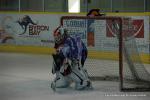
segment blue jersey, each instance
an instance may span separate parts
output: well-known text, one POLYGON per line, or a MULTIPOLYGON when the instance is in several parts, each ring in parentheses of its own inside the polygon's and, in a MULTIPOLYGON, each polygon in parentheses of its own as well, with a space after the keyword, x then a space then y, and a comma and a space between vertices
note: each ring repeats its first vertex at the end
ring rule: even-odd
POLYGON ((81 38, 76 36, 74 37, 70 37, 66 38, 64 42, 62 48, 61 46, 60 51, 64 56, 64 57, 72 60, 73 59, 77 59, 81 61, 81 64, 84 63, 85 59, 86 61, 87 53, 87 49, 85 45, 81 39, 81 38))

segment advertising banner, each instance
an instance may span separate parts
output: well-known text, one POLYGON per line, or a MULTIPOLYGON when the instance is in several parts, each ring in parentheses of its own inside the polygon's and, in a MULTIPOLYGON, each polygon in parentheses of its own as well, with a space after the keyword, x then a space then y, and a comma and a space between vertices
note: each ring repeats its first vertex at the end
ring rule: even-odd
POLYGON ((45 46, 52 47, 53 45, 53 31, 59 24, 60 20, 59 20, 61 16, 60 15, 56 15, 38 14, 4 14, 0 14, 0 44, 6 44, 23 45, 40 46, 45 46))
MULTIPOLYGON (((149 26, 150 25, 149 22, 150 21, 149 16, 131 16, 127 17, 130 19, 126 20, 123 20, 123 29, 122 31, 123 37, 128 37, 128 41, 131 41, 129 40, 134 38, 136 41, 137 48, 138 48, 140 52, 147 53, 149 53, 149 37, 150 33, 149 26)), ((107 46, 113 50, 115 49, 118 43, 113 42, 113 36, 114 37, 116 37, 116 35, 113 29, 111 21, 107 21, 106 24, 107 22, 106 32, 106 36, 107 38, 111 38, 112 40, 108 41, 107 41, 103 44, 107 44, 103 47, 107 46)))

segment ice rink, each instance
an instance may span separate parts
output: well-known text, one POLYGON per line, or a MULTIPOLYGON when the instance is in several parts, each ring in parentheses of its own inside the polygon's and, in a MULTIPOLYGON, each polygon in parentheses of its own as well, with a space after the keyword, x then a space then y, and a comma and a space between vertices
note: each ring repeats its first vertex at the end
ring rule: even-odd
MULTIPOLYGON (((150 92, 120 92, 119 89, 119 84, 118 82, 114 82, 104 81, 93 82, 93 90, 83 91, 79 91, 73 89, 75 88, 71 87, 66 89, 59 89, 55 92, 50 88, 50 84, 53 78, 53 76, 51 73, 52 59, 51 55, 39 55, 31 54, 11 53, 0 53, 0 100, 128 100, 149 100, 150 96, 150 92)), ((115 62, 109 63, 105 63, 104 60, 101 64, 105 64, 102 66, 110 66, 110 65, 115 62)), ((98 62, 100 63, 100 60, 98 62)), ((150 65, 145 65, 148 66, 150 65)))

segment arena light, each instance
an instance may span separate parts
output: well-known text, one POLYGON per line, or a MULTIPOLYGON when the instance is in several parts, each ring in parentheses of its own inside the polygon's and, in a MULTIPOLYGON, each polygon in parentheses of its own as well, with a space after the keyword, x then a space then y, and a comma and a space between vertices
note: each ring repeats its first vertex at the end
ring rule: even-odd
POLYGON ((80 0, 68 0, 68 7, 69 13, 79 13, 80 11, 80 0))

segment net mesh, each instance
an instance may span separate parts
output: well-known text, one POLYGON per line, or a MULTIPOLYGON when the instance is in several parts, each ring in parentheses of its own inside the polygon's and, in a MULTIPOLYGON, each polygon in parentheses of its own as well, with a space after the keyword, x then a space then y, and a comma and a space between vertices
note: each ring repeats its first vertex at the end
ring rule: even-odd
POLYGON ((126 34, 123 34, 123 63, 124 61, 123 66, 123 77, 124 75, 123 79, 124 83, 123 86, 126 88, 130 88, 128 87, 132 88, 141 89, 139 88, 144 89, 145 89, 149 90, 150 88, 150 75, 148 71, 145 67, 141 60, 140 54, 138 50, 138 42, 136 42, 136 39, 134 34, 135 34, 134 30, 133 21, 132 19, 126 19, 124 23, 126 24, 124 25, 129 27, 126 27, 126 34), (133 84, 129 84, 125 79, 131 80, 130 81, 131 83, 135 83, 133 84))

